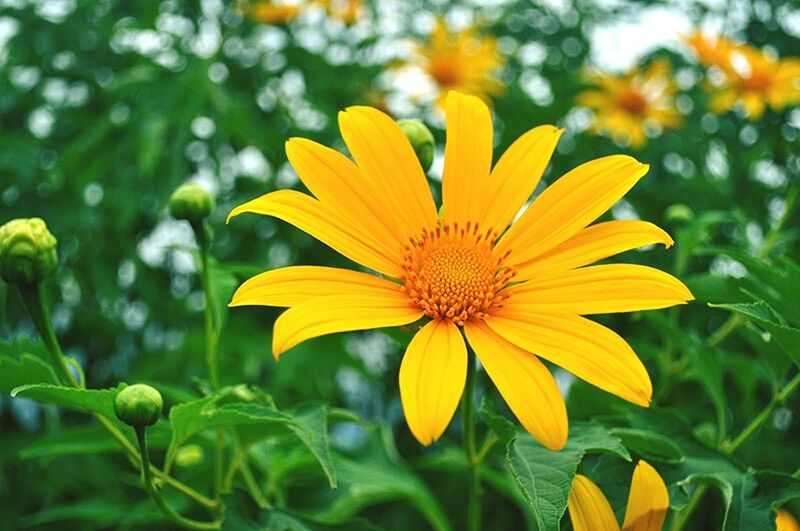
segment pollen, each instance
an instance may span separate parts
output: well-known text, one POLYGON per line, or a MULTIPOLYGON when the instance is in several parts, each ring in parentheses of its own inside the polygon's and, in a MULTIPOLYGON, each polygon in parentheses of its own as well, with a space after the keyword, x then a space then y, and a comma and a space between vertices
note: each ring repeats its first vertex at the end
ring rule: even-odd
POLYGON ((424 230, 419 239, 412 239, 406 247, 406 255, 403 265, 402 279, 406 295, 432 319, 447 319, 460 326, 470 320, 481 320, 494 309, 499 308, 508 295, 503 290, 515 273, 514 269, 502 265, 508 254, 497 257, 492 253, 497 234, 491 231, 481 231, 477 224, 468 223, 464 227, 454 223, 441 225, 437 230, 424 230))

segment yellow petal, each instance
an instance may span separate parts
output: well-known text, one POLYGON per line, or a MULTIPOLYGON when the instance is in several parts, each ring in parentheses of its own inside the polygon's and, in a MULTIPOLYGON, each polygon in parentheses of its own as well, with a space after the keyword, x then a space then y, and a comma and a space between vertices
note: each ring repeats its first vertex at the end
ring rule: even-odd
POLYGON ((628 192, 648 170, 648 166, 640 163, 631 157, 623 155, 614 155, 590 161, 572 170, 547 188, 509 229, 499 242, 496 251, 499 256, 511 251, 509 258, 511 265, 521 264, 545 253, 575 235, 607 210, 628 192))
POLYGON ((574 531, 619 531, 619 526, 613 511, 607 499, 597 486, 585 476, 576 474, 568 499, 568 508, 574 531))
POLYGON ((566 312, 581 315, 639 311, 664 308, 685 303, 694 298, 687 287, 675 277, 652 267, 628 264, 609 264, 592 266, 571 270, 551 271, 510 289, 510 303, 536 313, 566 312))
POLYGON ((356 294, 360 295, 391 296, 395 295, 399 285, 371 274, 337 268, 314 266, 292 266, 268 271, 257 275, 247 280, 236 290, 229 305, 230 307, 249 305, 288 307, 294 306, 315 298, 336 295, 356 294))
POLYGON ((546 447, 552 450, 560 450, 567 441, 568 423, 565 404, 557 385, 549 371, 536 356, 507 341, 491 330, 484 322, 470 322, 464 324, 464 331, 468 341, 480 360, 484 368, 513 413, 526 430, 546 447))
POLYGON ((601 223, 584 228, 574 236, 541 256, 518 266, 515 280, 526 280, 556 269, 571 269, 584 266, 605 258, 639 247, 659 243, 669 247, 674 243, 671 237, 664 231, 652 223, 636 220, 620 220, 601 223))
POLYGON ((567 314, 538 314, 508 303, 485 319, 490 328, 507 340, 523 349, 562 367, 576 376, 606 391, 638 405, 648 407, 652 394, 652 384, 644 366, 630 347, 622 338, 608 328, 579 316, 567 314))
POLYGON ((467 368, 467 353, 463 338, 455 325, 450 320, 433 320, 418 331, 408 346, 402 361, 399 374, 399 385, 401 400, 406 420, 412 433, 418 441, 424 445, 429 445, 440 437, 450 422, 458 406, 465 385, 467 368))
POLYGON ((563 131, 550 125, 543 125, 530 130, 516 140, 503 154, 492 171, 482 202, 484 210, 477 219, 485 228, 493 228, 500 233, 504 230, 529 198, 537 186, 563 131))
POLYGON ((373 294, 334 295, 312 299, 292 307, 279 316, 275 322, 273 334, 273 353, 276 359, 284 352, 305 340, 333 333, 405 325, 417 320, 424 314, 418 307, 412 304, 398 286, 394 293, 381 295, 373 294))
POLYGON ((669 505, 669 498, 666 486, 657 471, 650 465, 642 460, 637 465, 633 475, 623 526, 623 531, 661 531, 669 505))
POLYGON ((396 248, 399 256, 407 240, 407 235, 403 233, 396 219, 383 210, 375 199, 382 191, 373 189, 372 184, 352 161, 339 152, 307 139, 293 138, 286 142, 286 151, 288 159, 304 184, 322 202, 327 204, 341 216, 356 219, 366 230, 380 241, 384 241, 396 248))
POLYGON ((247 212, 277 217, 291 224, 316 238, 356 262, 390 276, 399 277, 401 273, 400 261, 395 249, 378 240, 363 229, 359 224, 359 220, 340 216, 324 204, 305 194, 292 190, 280 190, 266 194, 237 207, 228 215, 228 220, 242 213, 247 212))
POLYGON ((483 213, 489 206, 487 202, 492 158, 492 148, 493 128, 489 110, 485 103, 476 97, 450 91, 447 96, 445 104, 446 110, 447 134, 445 150, 445 158, 442 182, 442 192, 445 220, 465 226, 468 221, 474 223, 480 221, 483 213))
POLYGON ((339 113, 339 124, 342 135, 359 168, 371 182, 376 194, 375 200, 380 202, 388 217, 396 218, 406 237, 418 237, 423 229, 435 227, 438 221, 437 213, 428 183, 411 145, 395 121, 385 114, 371 107, 355 106, 339 113))
POLYGON ((791 513, 783 509, 779 509, 777 512, 776 521, 776 531, 800 531, 800 526, 791 513))

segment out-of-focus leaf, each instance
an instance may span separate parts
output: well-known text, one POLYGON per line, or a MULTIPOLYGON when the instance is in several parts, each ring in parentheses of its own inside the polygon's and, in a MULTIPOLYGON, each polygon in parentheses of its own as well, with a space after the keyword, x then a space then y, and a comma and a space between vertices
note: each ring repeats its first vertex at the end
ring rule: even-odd
POLYGON ((414 507, 435 531, 449 531, 452 527, 437 499, 425 483, 420 480, 398 455, 391 432, 383 426, 370 429, 369 447, 354 457, 334 456, 334 463, 339 474, 340 482, 338 490, 331 494, 332 502, 325 508, 316 513, 320 520, 330 524, 341 524, 349 521, 364 509, 378 504, 393 501, 402 501, 414 507))
POLYGON ((589 422, 575 422, 570 427, 568 442, 562 450, 555 452, 544 447, 525 432, 508 443, 507 459, 518 486, 528 500, 530 510, 539 529, 543 530, 558 529, 559 523, 566 509, 567 501, 578 466, 586 453, 611 453, 630 461, 630 455, 620 439, 601 424, 589 422))
POLYGON ((501 442, 506 443, 518 433, 517 426, 507 418, 499 414, 488 399, 484 397, 479 408, 478 413, 484 421, 497 436, 501 442))

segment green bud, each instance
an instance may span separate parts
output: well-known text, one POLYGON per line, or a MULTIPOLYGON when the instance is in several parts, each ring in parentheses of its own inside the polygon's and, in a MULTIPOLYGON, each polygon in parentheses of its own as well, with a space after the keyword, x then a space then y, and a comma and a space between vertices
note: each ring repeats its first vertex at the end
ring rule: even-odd
POLYGON ((435 141, 431 132, 420 119, 404 119, 397 122, 400 128, 408 139, 415 152, 416 155, 419 160, 424 172, 428 171, 432 164, 434 155, 435 141))
POLYGON ((174 191, 169 201, 169 206, 171 214, 175 219, 197 222, 202 220, 208 216, 216 206, 215 201, 209 192, 197 185, 193 184, 184 184, 174 191))
POLYGON ((37 283, 54 273, 58 264, 58 257, 56 248, 57 240, 49 231, 44 221, 38 217, 28 219, 13 219, 0 228, 0 275, 8 284, 32 284, 37 283))
POLYGON ((665 217, 667 221, 684 222, 690 221, 694 217, 694 213, 690 207, 684 204, 675 204, 668 206, 665 212, 665 217))
POLYGON ((187 468, 192 467, 202 462, 204 457, 204 450, 199 444, 190 444, 189 445, 183 446, 179 448, 175 455, 175 464, 182 468, 187 468))
POLYGON ((163 407, 163 401, 159 392, 154 388, 145 384, 134 384, 123 389, 117 395, 114 404, 114 409, 119 420, 128 425, 134 427, 150 426, 156 423, 161 414, 163 407))

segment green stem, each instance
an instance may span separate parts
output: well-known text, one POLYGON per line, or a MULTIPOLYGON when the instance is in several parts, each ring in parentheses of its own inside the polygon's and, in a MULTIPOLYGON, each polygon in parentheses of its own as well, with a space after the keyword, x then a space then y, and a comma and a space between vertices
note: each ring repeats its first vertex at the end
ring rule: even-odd
MULTIPOLYGON (((220 384, 219 377, 218 347, 219 333, 216 315, 215 298, 213 292, 209 263, 209 251, 210 243, 204 221, 191 224, 200 250, 200 273, 205 301, 204 316, 205 332, 206 362, 209 380, 213 389, 218 389, 220 384)), ((214 489, 214 496, 218 498, 222 491, 224 476, 224 452, 223 446, 224 442, 222 428, 217 428, 215 438, 214 489)))
MULTIPOLYGON (((23 303, 51 357, 52 363, 60 379, 70 386, 77 388, 83 388, 70 371, 66 360, 52 326, 42 284, 38 283, 33 285, 20 285, 19 289, 23 303)), ((136 448, 120 430, 106 417, 97 413, 92 413, 93 417, 122 448, 131 462, 137 467, 141 468, 142 464, 141 456, 136 448)), ((216 513, 219 509, 219 503, 206 497, 183 483, 153 467, 152 473, 166 484, 190 498, 208 510, 216 513)))
POLYGON ((217 530, 221 529, 221 521, 207 522, 202 522, 184 517, 173 510, 164 500, 160 493, 156 488, 153 482, 149 457, 149 453, 146 440, 146 430, 144 426, 138 426, 134 428, 136 434, 138 443, 144 466, 142 466, 142 480, 145 488, 153 500, 167 518, 172 522, 187 529, 200 530, 217 530))
POLYGON ((778 392, 770 403, 755 417, 751 421, 738 436, 733 439, 730 443, 723 445, 723 450, 728 453, 732 453, 739 449, 744 442, 745 442, 767 422, 777 408, 785 404, 789 398, 800 386, 800 373, 798 373, 778 392))
MULTIPOLYGON (((769 420, 776 409, 786 403, 791 396, 800 386, 800 373, 798 373, 779 391, 765 408, 729 443, 723 444, 721 449, 728 454, 732 454, 737 450, 769 420)), ((683 529, 699 505, 708 489, 705 484, 698 487, 684 509, 676 519, 672 527, 672 531, 679 531, 683 529)))
POLYGON ((467 527, 468 531, 479 531, 481 527, 481 483, 478 454, 476 447, 476 434, 474 404, 474 400, 476 373, 476 358, 474 352, 469 348, 468 359, 467 376, 464 394, 462 398, 462 417, 464 446, 468 470, 468 484, 467 527))

